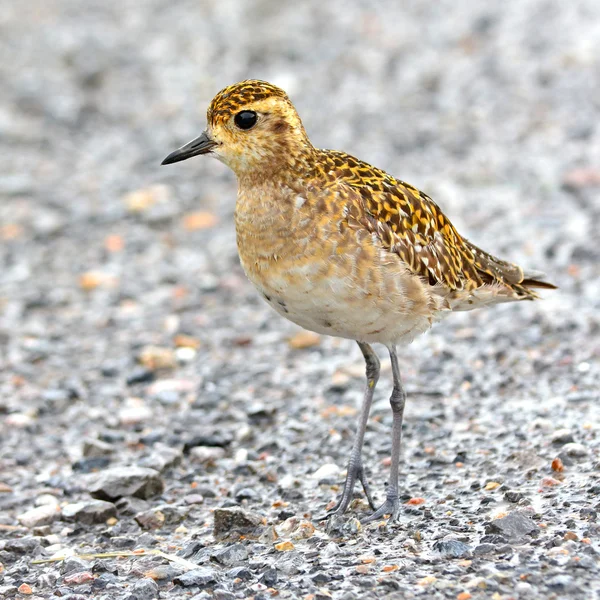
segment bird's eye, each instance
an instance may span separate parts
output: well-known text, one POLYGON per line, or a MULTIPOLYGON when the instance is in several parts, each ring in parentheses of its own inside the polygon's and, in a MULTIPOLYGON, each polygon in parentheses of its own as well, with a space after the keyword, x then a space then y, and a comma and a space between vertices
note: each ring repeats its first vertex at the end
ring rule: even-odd
POLYGON ((247 130, 252 128, 256 124, 257 120, 257 113, 253 111, 249 111, 245 110, 238 113, 234 116, 234 121, 237 127, 243 130, 247 130))

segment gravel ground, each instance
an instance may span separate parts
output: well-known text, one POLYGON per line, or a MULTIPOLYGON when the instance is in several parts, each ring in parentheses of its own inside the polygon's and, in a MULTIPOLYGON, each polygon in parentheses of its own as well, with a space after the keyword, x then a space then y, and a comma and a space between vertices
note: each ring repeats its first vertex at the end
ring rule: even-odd
MULTIPOLYGON (((158 598, 434 598, 600 598, 599 454, 600 174, 600 4, 596 1, 525 0, 508 2, 321 2, 146 0, 32 0, 2 4, 0 19, 0 487, 0 597, 135 600, 158 598), (269 311, 245 279, 237 260, 232 220, 235 195, 234 175, 216 161, 196 159, 171 167, 158 167, 164 155, 203 130, 206 105, 221 87, 249 76, 271 80, 289 90, 316 145, 347 150, 421 187, 438 201, 465 235, 488 250, 548 274, 561 288, 539 301, 455 315, 399 353, 409 395, 401 472, 403 509, 399 523, 361 527, 357 519, 368 510, 360 494, 351 513, 326 525, 315 519, 340 490, 363 387, 363 361, 355 343, 307 335, 269 311), (146 549, 134 557, 79 558, 73 555, 130 551, 146 549), (66 561, 36 564, 31 561, 66 555, 66 561)), ((365 465, 378 498, 383 498, 390 444, 390 370, 386 361, 365 443, 365 465)))

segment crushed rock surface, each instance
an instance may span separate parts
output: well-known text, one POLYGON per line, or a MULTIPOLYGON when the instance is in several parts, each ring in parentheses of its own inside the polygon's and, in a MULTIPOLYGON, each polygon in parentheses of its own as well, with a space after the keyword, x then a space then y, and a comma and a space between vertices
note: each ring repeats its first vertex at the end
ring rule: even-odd
MULTIPOLYGON (((593 1, 526 0, 509 3, 382 3, 240 1, 31 0, 4 4, 0 21, 0 530, 0 598, 97 598, 106 600, 280 598, 589 599, 599 595, 600 390, 600 130, 598 124, 600 3, 593 1), (237 258, 232 220, 235 197, 235 177, 217 161, 196 159, 168 168, 158 166, 167 153, 202 132, 207 102, 225 85, 251 76, 274 81, 290 93, 316 146, 344 149, 416 185, 434 197, 465 236, 494 254, 545 272, 561 288, 538 301, 454 315, 399 352, 408 393, 401 472, 403 509, 398 523, 359 525, 368 508, 360 493, 348 515, 325 524, 317 518, 341 489, 363 388, 363 359, 353 342, 308 336, 270 311, 244 277, 237 258), (63 561, 33 563, 64 555, 63 561)), ((365 442, 364 463, 378 501, 383 499, 390 445, 390 369, 385 361, 365 442)))

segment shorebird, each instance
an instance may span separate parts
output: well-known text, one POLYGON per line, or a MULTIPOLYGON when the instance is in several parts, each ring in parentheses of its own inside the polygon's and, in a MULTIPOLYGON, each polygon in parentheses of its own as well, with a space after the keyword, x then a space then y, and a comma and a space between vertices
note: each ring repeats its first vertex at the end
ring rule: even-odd
POLYGON ((530 272, 485 252, 462 237, 432 198, 409 184, 344 152, 314 148, 293 105, 284 90, 264 81, 248 79, 219 91, 207 109, 207 129, 197 138, 168 155, 161 164, 169 164, 209 153, 231 168, 238 178, 238 192, 235 213, 236 238, 241 264, 250 281, 275 311, 302 327, 318 333, 356 340, 365 360, 367 383, 343 489, 337 503, 325 516, 344 513, 349 508, 356 482, 360 480, 372 512, 363 522, 399 516, 398 482, 402 424, 406 395, 401 378, 396 349, 454 311, 464 311, 498 303, 537 299, 535 288, 555 289, 539 272, 530 272), (392 415, 391 471, 384 502, 376 509, 365 473, 361 453, 375 386, 379 378, 380 362, 370 344, 385 344, 391 358, 393 389, 390 400, 392 415))

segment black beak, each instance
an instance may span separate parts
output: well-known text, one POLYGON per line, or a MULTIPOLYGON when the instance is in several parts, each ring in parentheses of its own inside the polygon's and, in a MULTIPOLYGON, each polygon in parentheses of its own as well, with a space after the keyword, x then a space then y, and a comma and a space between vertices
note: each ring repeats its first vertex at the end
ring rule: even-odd
POLYGON ((171 164, 177 162, 182 161, 197 155, 206 154, 210 152, 212 148, 219 144, 213 140, 208 136, 207 132, 203 132, 201 135, 168 155, 161 163, 163 165, 171 164))

